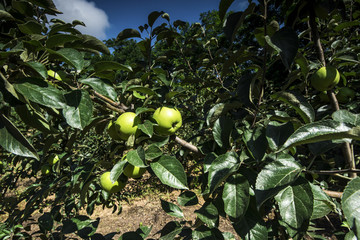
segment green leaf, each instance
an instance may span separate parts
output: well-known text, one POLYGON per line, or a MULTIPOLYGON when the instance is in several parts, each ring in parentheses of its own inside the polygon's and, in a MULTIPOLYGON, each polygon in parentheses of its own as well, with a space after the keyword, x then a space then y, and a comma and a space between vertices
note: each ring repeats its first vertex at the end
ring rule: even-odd
POLYGON ((147 120, 145 120, 144 123, 138 125, 138 129, 140 129, 140 130, 151 138, 153 134, 154 130, 153 132, 153 125, 154 125, 151 121, 147 120))
POLYGON ((224 148, 228 148, 230 145, 230 137, 233 127, 233 121, 229 118, 223 116, 216 120, 216 121, 213 128, 213 133, 214 139, 219 146, 224 148))
POLYGON ((233 227, 236 232, 241 238, 241 239, 248 240, 261 240, 268 239, 268 231, 256 208, 257 207, 249 207, 244 217, 240 218, 241 219, 233 223, 233 227))
POLYGON ((294 30, 290 27, 285 26, 274 34, 271 38, 271 40, 267 35, 265 38, 268 44, 275 49, 279 53, 283 63, 288 70, 296 57, 299 46, 299 42, 297 34, 294 30))
POLYGON ((163 155, 163 154, 162 150, 156 145, 152 144, 145 150, 145 159, 148 160, 152 160, 157 158, 163 155))
POLYGON ((261 127, 258 127, 254 129, 249 129, 245 130, 243 135, 242 137, 250 153, 255 160, 260 161, 262 160, 268 147, 268 142, 266 138, 266 132, 265 128, 261 127))
POLYGON ((164 13, 163 11, 159 12, 160 11, 155 11, 151 12, 148 16, 148 24, 151 28, 152 27, 154 23, 158 18, 159 17, 164 13))
POLYGON ((171 216, 178 217, 178 218, 182 218, 184 217, 183 212, 178 206, 174 204, 161 199, 161 204, 162 208, 165 212, 171 216))
POLYGON ((147 167, 145 160, 145 152, 142 146, 139 146, 136 150, 132 150, 127 153, 126 158, 128 162, 134 166, 140 167, 144 168, 147 167))
POLYGON ((41 63, 37 62, 36 62, 30 61, 32 62, 25 62, 25 65, 29 67, 34 71, 36 72, 38 76, 44 79, 47 79, 48 75, 46 67, 41 63))
POLYGON ((224 202, 224 210, 228 216, 234 218, 238 218, 242 217, 246 213, 249 203, 250 198, 249 191, 250 185, 246 177, 240 174, 236 174, 229 177, 224 185, 224 189, 222 194, 222 198, 224 202))
POLYGON ((28 1, 38 6, 55 13, 61 14, 62 12, 58 10, 52 0, 30 0, 28 1))
POLYGON ((360 200, 359 202, 360 196, 360 177, 356 178, 352 179, 347 185, 342 196, 341 203, 342 209, 349 225, 354 232, 355 236, 360 239, 360 200))
POLYGON ((164 155, 156 162, 153 162, 150 164, 151 168, 155 174, 160 180, 162 183, 171 187, 179 189, 188 189, 187 185, 187 181, 186 174, 182 165, 176 158, 170 156, 164 155))
POLYGON ((227 11, 231 5, 234 1, 235 0, 221 0, 219 6, 219 16, 221 21, 223 21, 223 20, 225 16, 227 11))
POLYGON ((123 39, 138 37, 136 38, 141 38, 141 34, 135 29, 131 29, 127 28, 129 29, 124 29, 123 31, 119 33, 116 39, 118 41, 125 40, 123 39))
POLYGON ((117 240, 142 240, 144 239, 140 234, 136 232, 130 232, 132 231, 128 232, 127 232, 120 236, 121 237, 117 240))
POLYGON ((67 106, 63 110, 63 114, 67 122, 71 127, 83 130, 91 121, 93 109, 92 101, 88 92, 84 90, 74 90, 69 93, 64 95, 67 103, 67 106))
POLYGON ((12 123, 5 115, 1 114, 0 115, 0 145, 7 151, 16 155, 27 157, 31 157, 36 159, 39 160, 39 157, 35 149, 27 140, 24 136, 12 123))
POLYGON ((56 47, 63 47, 65 43, 71 42, 74 41, 82 39, 79 36, 67 34, 55 34, 55 35, 48 36, 50 37, 46 40, 46 47, 52 49, 56 47))
POLYGON ((276 195, 280 191, 296 180, 302 171, 301 165, 296 162, 291 156, 287 155, 281 155, 275 157, 278 159, 266 165, 260 172, 257 177, 255 187, 255 193, 258 206, 260 206, 268 199, 276 195))
POLYGON ((16 19, 8 12, 3 10, 0 10, 0 19, 8 21, 12 21, 16 19))
POLYGON ((268 141, 269 145, 269 146, 272 150, 276 150, 285 143, 285 142, 294 131, 293 124, 290 122, 284 123, 282 124, 274 121, 270 121, 266 128, 266 137, 268 141))
POLYGON ((347 138, 356 139, 356 140, 360 139, 360 128, 358 127, 351 128, 350 124, 343 123, 328 119, 320 121, 311 123, 302 126, 295 131, 287 140, 279 151, 298 145, 311 143, 323 141, 328 140, 333 140, 347 138))
POLYGON ((100 40, 93 36, 84 34, 80 34, 82 35, 76 35, 80 37, 80 39, 79 40, 67 43, 65 46, 70 48, 74 48, 78 49, 82 51, 88 51, 95 52, 100 55, 97 51, 104 53, 102 54, 110 55, 110 51, 103 41, 100 40))
POLYGON ((60 108, 64 108, 66 105, 65 99, 61 91, 52 86, 48 84, 44 81, 40 79, 27 78, 19 81, 18 83, 14 84, 14 88, 20 93, 30 100, 36 103, 49 107, 60 108))
POLYGON ((195 211, 196 214, 199 219, 206 224, 209 228, 213 228, 218 227, 219 223, 219 215, 218 210, 214 204, 210 202, 205 202, 201 208, 195 211))
POLYGON ((118 71, 120 70, 128 72, 132 72, 133 71, 131 67, 127 65, 121 64, 117 62, 113 61, 99 61, 94 64, 94 69, 96 73, 98 73, 110 71, 118 71))
POLYGON ((302 239, 308 228, 312 214, 313 208, 313 194, 309 182, 303 178, 299 178, 295 183, 287 187, 277 194, 275 198, 279 206, 280 214, 282 218, 282 223, 286 228, 291 238, 295 240, 298 239, 302 239))
POLYGON ((332 211, 336 209, 336 205, 335 204, 327 194, 318 186, 311 183, 309 183, 311 187, 314 199, 314 203, 311 219, 316 219, 321 218, 327 215, 332 211))
POLYGON ((175 221, 171 221, 167 223, 161 231, 160 229, 161 237, 160 235, 160 240, 174 240, 177 235, 182 231, 182 228, 179 222, 175 221))
POLYGON ((33 20, 31 20, 23 24, 18 24, 19 30, 25 34, 29 34, 27 35, 34 34, 41 34, 43 29, 43 26, 39 23, 33 20))
POLYGON ((86 78, 88 79, 83 79, 78 81, 82 83, 91 86, 94 90, 102 95, 103 95, 110 98, 111 100, 116 101, 117 101, 117 93, 114 88, 109 81, 103 79, 95 78, 86 78))
POLYGON ((203 224, 192 231, 192 235, 191 235, 193 240, 221 240, 230 239, 235 240, 234 236, 231 237, 233 238, 225 238, 223 234, 219 229, 215 228, 209 228, 203 224))
POLYGON ((113 183, 118 180, 120 176, 123 172, 124 166, 126 165, 127 161, 119 160, 112 168, 110 172, 110 179, 112 182, 113 183))
POLYGON ((359 114, 355 114, 350 112, 346 110, 339 110, 335 112, 332 115, 333 120, 344 123, 346 123, 350 124, 354 126, 360 126, 360 116, 359 114))
POLYGON ((192 206, 198 204, 198 199, 195 193, 191 191, 184 191, 178 196, 177 201, 181 206, 192 206))
POLYGON ((213 161, 209 169, 208 182, 208 186, 211 194, 228 176, 229 176, 233 173, 239 168, 240 164, 239 160, 237 156, 234 152, 227 152, 227 153, 219 156, 213 161))
POLYGON ((135 110, 136 114, 136 115, 140 115, 141 113, 148 112, 153 112, 156 110, 152 108, 143 107, 139 107, 135 110))
POLYGON ((157 95, 155 91, 154 91, 149 88, 141 86, 134 85, 129 87, 128 86, 127 91, 135 91, 140 92, 144 94, 153 95, 157 95))
POLYGON ((53 227, 54 221, 52 217, 51 213, 47 212, 46 211, 43 215, 38 218, 38 222, 40 227, 41 228, 45 229, 47 231, 51 231, 53 227))
POLYGON ((73 67, 78 71, 80 71, 84 69, 85 63, 83 56, 80 52, 75 49, 69 48, 63 48, 57 51, 56 51, 49 49, 46 50, 50 53, 50 56, 54 58, 62 61, 68 64, 73 67))
POLYGON ((303 96, 295 92, 288 92, 282 91, 271 95, 271 98, 282 101, 287 104, 291 107, 301 116, 305 123, 309 123, 314 121, 315 119, 315 112, 311 105, 307 101, 303 96))
POLYGON ((30 106, 30 104, 26 104, 24 105, 19 105, 15 107, 15 109, 17 113, 20 117, 23 122, 29 126, 34 128, 45 133, 49 133, 51 132, 51 128, 50 124, 42 114, 30 106))

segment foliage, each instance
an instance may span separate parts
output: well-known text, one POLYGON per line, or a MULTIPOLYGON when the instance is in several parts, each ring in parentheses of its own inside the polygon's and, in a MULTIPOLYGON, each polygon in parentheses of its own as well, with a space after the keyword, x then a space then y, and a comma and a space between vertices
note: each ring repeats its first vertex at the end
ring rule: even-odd
MULTIPOLYGON (((83 209, 90 216, 97 205, 112 208, 120 214, 124 193, 109 194, 100 187, 99 178, 103 172, 110 171, 110 181, 127 181, 122 171, 127 164, 146 169, 164 185, 181 191, 177 204, 161 200, 161 207, 166 213, 179 219, 167 223, 157 236, 161 239, 234 239, 233 235, 219 231, 219 219, 224 218, 232 224, 237 235, 244 239, 301 239, 305 237, 319 238, 334 235, 346 238, 360 237, 358 203, 360 186, 356 168, 359 158, 357 142, 360 138, 358 115, 359 103, 357 94, 339 107, 335 94, 337 88, 327 91, 331 103, 323 103, 310 84, 311 75, 323 65, 330 64, 339 70, 341 77, 338 87, 358 88, 359 84, 358 28, 360 8, 358 2, 325 0, 307 1, 269 1, 251 2, 244 11, 226 13, 233 1, 223 0, 219 1, 219 10, 202 14, 200 23, 190 24, 180 20, 172 21, 167 13, 156 11, 149 14, 147 23, 137 29, 125 29, 114 39, 103 42, 91 36, 82 34, 74 27, 82 22, 66 23, 54 17, 49 23, 48 18, 59 13, 51 0, 4 1, 0 5, 1 18, 0 55, 0 108, 1 184, 0 205, 7 218, 0 226, 0 238, 31 238, 22 225, 39 209, 42 215, 37 221, 42 238, 59 237, 75 234, 82 238, 94 236, 99 221, 79 213, 83 209), (150 116, 160 106, 176 107, 182 113, 183 125, 174 135, 164 137, 156 134, 156 124, 150 116), (105 130, 110 121, 114 121, 122 112, 134 112, 141 120, 138 126, 141 134, 133 134, 126 140, 112 140, 105 130), (186 167, 190 161, 200 168, 199 182, 201 187, 201 196, 194 194, 192 172, 186 167), (182 207, 198 205, 200 196, 205 201, 195 212, 197 217, 194 223, 185 222, 182 207), (32 184, 19 192, 14 201, 5 201, 23 179, 33 179, 32 184), (324 232, 317 230, 319 221, 330 218, 341 223, 324 232), (41 169, 55 153, 61 160, 51 166, 50 174, 40 175, 41 169), (54 78, 48 75, 48 70, 54 70, 61 78, 54 78), (26 205, 21 209, 16 208, 23 200, 26 205), (45 204, 50 195, 55 200, 45 204), (111 54, 108 47, 115 48, 111 54)), ((137 231, 124 233, 120 239, 144 239, 150 236, 151 227, 141 225, 137 231)))

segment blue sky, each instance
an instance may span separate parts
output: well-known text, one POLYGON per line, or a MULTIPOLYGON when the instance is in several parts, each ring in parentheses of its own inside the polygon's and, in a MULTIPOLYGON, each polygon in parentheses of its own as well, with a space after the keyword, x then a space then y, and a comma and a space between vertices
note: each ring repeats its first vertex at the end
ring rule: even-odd
MULTIPOLYGON (((138 29, 138 26, 147 23, 147 15, 153 11, 163 11, 169 14, 171 21, 181 20, 193 23, 199 21, 200 13, 212 10, 218 10, 220 0, 129 0, 57 0, 53 0, 58 9, 64 13, 60 14, 56 17, 68 22, 76 19, 85 22, 86 28, 80 26, 78 29, 84 33, 95 36, 102 40, 116 37, 119 32, 126 28, 133 28, 138 29)), ((243 10, 248 4, 248 0, 235 0, 230 9, 236 11, 243 10)))

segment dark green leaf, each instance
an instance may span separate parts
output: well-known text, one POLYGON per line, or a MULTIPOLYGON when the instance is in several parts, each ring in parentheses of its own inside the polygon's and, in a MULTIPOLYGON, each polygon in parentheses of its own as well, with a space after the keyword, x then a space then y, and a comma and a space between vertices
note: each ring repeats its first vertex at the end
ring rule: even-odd
POLYGON ((156 145, 153 144, 149 146, 145 151, 145 159, 148 160, 152 160, 157 158, 163 155, 163 153, 161 149, 156 145))
POLYGON ((60 14, 63 13, 59 11, 56 7, 52 0, 30 0, 28 1, 34 4, 50 11, 56 13, 60 14))
POLYGON ((223 116, 216 120, 216 121, 213 128, 213 135, 216 142, 220 147, 227 148, 230 146, 230 136, 233 129, 233 121, 229 118, 223 116))
POLYGON ((38 219, 39 226, 47 231, 51 231, 52 227, 53 229, 53 224, 54 222, 52 216, 49 212, 44 213, 42 216, 41 215, 38 219))
POLYGON ((280 214, 282 218, 282 223, 286 228, 291 238, 296 239, 302 239, 307 230, 312 215, 313 207, 313 194, 309 182, 303 178, 299 178, 295 183, 287 187, 280 192, 275 196, 275 199, 279 205, 280 214))
POLYGON ((47 50, 53 58, 58 59, 65 62, 76 69, 76 70, 80 71, 84 68, 85 62, 82 54, 78 51, 74 49, 70 48, 63 48, 57 51, 56 51, 49 49, 47 50))
POLYGON ((130 66, 124 65, 114 61, 98 61, 100 62, 96 62, 94 65, 95 72, 99 73, 109 71, 116 71, 120 70, 130 72, 132 71, 132 68, 130 66))
POLYGON ((187 184, 187 180, 185 172, 183 167, 181 163, 175 158, 170 156, 164 155, 156 162, 152 162, 150 165, 152 169, 156 175, 161 181, 162 183, 174 188, 181 189, 188 189, 187 184))
POLYGON ((221 0, 219 6, 219 16, 221 21, 223 21, 223 20, 225 16, 227 11, 231 5, 234 1, 235 0, 221 0))
POLYGON ((20 105, 15 107, 15 109, 17 113, 25 124, 45 133, 49 133, 51 132, 51 128, 50 124, 43 115, 28 104, 24 104, 26 105, 20 105))
POLYGON ((198 204, 198 199, 195 193, 191 191, 184 191, 179 195, 177 199, 178 203, 182 206, 192 206, 198 204))
POLYGON ((266 129, 262 127, 258 127, 254 129, 249 129, 245 130, 243 135, 243 139, 249 151, 255 160, 260 161, 262 160, 268 147, 268 142, 266 138, 266 129))
POLYGON ((332 211, 336 209, 336 205, 335 204, 328 195, 326 195, 324 191, 318 186, 311 183, 310 184, 314 199, 314 203, 311 219, 316 219, 321 218, 327 215, 332 211))
POLYGON ((125 40, 123 39, 138 37, 136 38, 141 38, 141 36, 139 32, 135 29, 131 29, 127 28, 129 29, 124 29, 123 31, 119 33, 116 39, 118 41, 125 40))
POLYGON ((122 234, 118 240, 142 240, 144 239, 139 233, 135 232, 127 232, 123 234, 123 236, 122 234))
POLYGON ((358 239, 360 236, 360 211, 359 213, 360 205, 360 177, 357 177, 349 182, 346 187, 342 196, 341 203, 341 204, 343 211, 348 223, 355 234, 355 235, 358 239))
POLYGON ((283 124, 273 121, 272 121, 267 125, 266 130, 266 135, 269 145, 269 146, 272 150, 276 150, 285 143, 285 142, 294 131, 293 124, 289 122, 283 124))
POLYGON ((256 180, 256 186, 255 193, 258 206, 260 206, 268 199, 276 195, 277 193, 297 179, 302 170, 301 166, 292 158, 288 158, 285 156, 279 156, 277 160, 270 163, 265 166, 260 172, 256 180))
POLYGON ((28 79, 23 79, 16 84, 14 84, 14 88, 23 95, 30 100, 36 103, 49 107, 60 108, 64 108, 66 105, 65 99, 61 91, 50 85, 41 79, 27 78, 28 79))
POLYGON ((124 167, 127 162, 128 161, 126 161, 121 160, 117 162, 112 168, 110 172, 110 179, 112 182, 113 183, 118 180, 118 179, 123 172, 124 167))
POLYGON ((67 106, 63 110, 63 114, 67 122, 71 127, 80 129, 84 129, 90 122, 92 117, 93 109, 92 101, 88 92, 83 90, 74 90, 69 93, 64 95, 67 103, 67 106))
POLYGON ((20 31, 26 34, 41 34, 43 28, 41 24, 33 20, 31 20, 23 24, 18 24, 20 31))
POLYGON ((165 212, 171 216, 178 217, 178 218, 182 218, 184 217, 183 212, 178 206, 174 204, 161 199, 161 204, 162 208, 165 212))
POLYGON ((282 91, 284 92, 279 92, 272 95, 270 96, 274 99, 279 100, 284 102, 290 106, 301 116, 305 123, 309 123, 314 121, 315 119, 315 112, 312 106, 307 101, 303 96, 295 92, 288 92, 282 91))
POLYGON ((0 19, 10 21, 15 20, 15 19, 9 12, 2 10, 0 10, 0 19))
POLYGON ((153 133, 153 125, 154 125, 151 121, 147 120, 145 120, 144 123, 138 125, 138 129, 139 129, 144 133, 150 137, 152 137, 153 133))
POLYGON ((240 174, 236 174, 229 177, 224 185, 224 189, 222 194, 222 198, 224 202, 224 210, 229 217, 235 218, 239 218, 246 214, 250 198, 249 191, 250 185, 246 178, 240 174))
POLYGON ((34 71, 36 72, 38 76, 44 79, 46 79, 48 76, 47 70, 45 66, 41 63, 37 62, 25 62, 25 65, 29 67, 34 71))
POLYGON ((218 227, 219 223, 219 215, 218 211, 216 207, 213 203, 209 202, 205 202, 201 208, 195 211, 196 214, 198 218, 206 224, 209 228, 213 228, 218 227))
POLYGON ((144 94, 152 95, 156 95, 156 92, 150 89, 150 88, 139 86, 134 85, 129 87, 128 86, 127 91, 136 91, 140 92, 144 94))
POLYGON ((65 43, 70 42, 77 40, 80 40, 81 38, 75 35, 65 34, 54 34, 56 35, 49 36, 49 37, 46 41, 46 47, 52 49, 56 47, 63 47, 65 43))
POLYGON ((175 221, 171 221, 167 223, 162 230, 160 230, 161 235, 160 240, 174 240, 177 235, 182 231, 182 228, 179 222, 175 221))
POLYGON ((101 79, 97 78, 89 78, 85 79, 79 80, 79 82, 86 84, 90 86, 97 92, 107 97, 108 97, 114 101, 117 101, 117 94, 114 88, 111 84, 111 83, 106 80, 101 79))
POLYGON ((127 153, 126 158, 128 162, 134 166, 143 167, 143 168, 147 167, 145 160, 145 153, 144 149, 140 146, 135 150, 132 150, 127 153))
POLYGON ((160 11, 155 11, 151 12, 148 16, 148 24, 151 28, 152 27, 154 23, 158 18, 160 16, 164 13, 163 11, 159 12, 160 11))
POLYGON ((223 181, 225 181, 227 177, 233 173, 239 168, 240 164, 239 160, 237 156, 234 152, 227 152, 227 153, 219 156, 213 161, 209 169, 208 182, 209 189, 211 194, 223 181))
POLYGON ((346 123, 350 124, 354 126, 360 126, 360 116, 359 114, 355 114, 350 112, 346 110, 339 110, 335 112, 332 115, 333 120, 344 123, 346 123))

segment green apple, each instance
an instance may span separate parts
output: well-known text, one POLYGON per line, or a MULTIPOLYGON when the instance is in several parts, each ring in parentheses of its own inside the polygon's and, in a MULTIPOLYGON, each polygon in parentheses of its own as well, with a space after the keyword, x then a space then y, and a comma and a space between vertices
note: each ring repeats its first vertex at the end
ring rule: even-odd
POLYGON ((41 167, 41 172, 43 175, 47 175, 50 174, 51 170, 51 169, 50 165, 46 164, 41 167))
POLYGON ((141 168, 133 165, 129 163, 128 163, 124 169, 123 171, 124 175, 130 178, 134 178, 135 179, 141 178, 141 176, 145 173, 146 169, 147 168, 141 168))
POLYGON ((337 69, 336 68, 331 66, 326 66, 328 67, 322 67, 313 74, 311 78, 311 84, 316 90, 321 91, 326 91, 331 89, 336 85, 338 84, 340 79, 340 75, 337 69))
POLYGON ((116 127, 114 123, 112 122, 114 121, 110 121, 107 127, 107 131, 110 137, 115 140, 121 140, 121 139, 116 130, 116 127))
POLYGON ((155 132, 161 135, 165 135, 165 136, 174 134, 181 126, 182 124, 182 118, 181 114, 178 109, 174 108, 165 107, 161 107, 157 109, 156 109, 152 116, 155 121, 156 121, 157 125, 158 126, 154 126, 155 132))
POLYGON ((62 81, 62 79, 59 74, 53 71, 53 70, 49 70, 47 71, 48 75, 49 76, 56 79, 60 81, 62 81))
POLYGON ((55 164, 60 160, 58 155, 56 154, 52 154, 48 159, 47 161, 50 165, 51 166, 55 164))
POLYGON ((336 96, 338 101, 341 103, 347 103, 354 99, 355 95, 355 91, 352 89, 348 87, 343 87, 339 89, 339 91, 336 96))
POLYGON ((106 191, 110 193, 114 193, 118 192, 124 188, 126 184, 126 182, 120 181, 118 180, 113 183, 112 182, 110 178, 110 172, 108 171, 104 173, 103 173, 100 178, 100 184, 102 188, 106 191))
POLYGON ((114 123, 117 134, 121 140, 126 140, 128 139, 130 135, 137 133, 138 128, 138 124, 141 122, 139 118, 135 113, 131 112, 126 112, 122 114, 121 114, 114 123))

